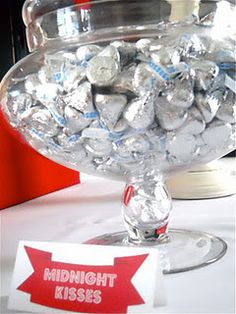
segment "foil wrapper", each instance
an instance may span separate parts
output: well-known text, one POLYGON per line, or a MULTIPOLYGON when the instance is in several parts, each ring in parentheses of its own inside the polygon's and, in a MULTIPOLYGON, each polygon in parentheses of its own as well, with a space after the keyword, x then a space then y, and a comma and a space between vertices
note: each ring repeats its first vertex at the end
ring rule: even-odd
POLYGON ((84 68, 82 67, 78 67, 78 66, 67 70, 64 74, 64 79, 62 83, 62 85, 65 91, 68 92, 69 92, 77 88, 81 82, 85 80, 86 74, 86 72, 84 68))
POLYGON ((62 89, 58 84, 50 83, 44 83, 46 84, 38 85, 36 90, 35 93, 34 98, 40 102, 47 105, 48 104, 56 101, 57 98, 60 93, 61 95, 62 89))
POLYGON ((182 56, 186 59, 186 58, 195 59, 200 57, 206 53, 207 49, 207 48, 202 41, 199 36, 195 34, 190 34, 186 33, 182 35, 179 37, 178 42, 177 46, 178 46, 182 56))
POLYGON ((63 98, 65 104, 76 109, 78 111, 84 114, 93 112, 95 111, 94 107, 93 102, 92 88, 90 83, 89 82, 85 82, 81 84, 80 84, 77 89, 74 90, 70 93, 66 94, 63 98))
POLYGON ((155 40, 151 40, 150 44, 149 42, 149 48, 148 46, 149 53, 152 52, 158 51, 162 49, 163 48, 168 46, 166 40, 165 42, 165 38, 163 42, 163 38, 162 40, 158 39, 153 39, 155 40))
POLYGON ((22 121, 28 125, 30 130, 34 130, 35 135, 36 135, 43 140, 46 137, 50 138, 58 134, 59 130, 58 125, 53 118, 49 110, 41 108, 36 107, 32 107, 24 112, 21 117, 22 121))
POLYGON ((111 43, 111 45, 117 48, 119 52, 120 58, 120 62, 122 67, 126 66, 128 64, 133 63, 136 57, 137 53, 137 51, 135 43, 131 43, 123 41, 115 41, 111 43))
POLYGON ((105 57, 109 57, 116 61, 119 64, 121 60, 119 59, 121 59, 120 54, 118 50, 115 46, 109 45, 103 49, 98 55, 99 56, 105 57))
MULTIPOLYGON (((123 70, 118 76, 116 80, 113 85, 113 88, 114 92, 118 93, 127 94, 127 96, 136 94, 136 90, 134 84, 133 86, 133 81, 136 69, 136 65, 135 64, 131 64, 130 66, 123 69, 123 70)), ((139 85, 141 89, 142 89, 142 86, 139 85)))
POLYGON ((98 172, 110 175, 115 174, 119 176, 122 172, 120 164, 115 161, 111 158, 108 158, 102 163, 96 166, 98 167, 96 168, 98 172))
POLYGON ((90 125, 93 120, 97 118, 98 114, 95 110, 93 103, 93 98, 90 83, 84 81, 77 89, 72 92, 67 94, 64 98, 65 105, 64 114, 66 122, 66 130, 69 134, 73 134, 78 132, 90 125))
POLYGON ((12 121, 11 122, 15 128, 18 125, 20 125, 20 123, 24 116, 25 112, 29 112, 31 107, 35 106, 35 102, 30 95, 26 93, 18 94, 15 97, 13 92, 13 96, 11 93, 10 99, 8 103, 7 110, 7 115, 12 118, 12 121))
POLYGON ((105 139, 109 138, 109 134, 107 130, 100 127, 100 125, 96 123, 97 124, 91 123, 91 125, 87 128, 83 129, 82 134, 82 138, 101 139, 105 139))
POLYGON ((195 139, 194 135, 186 133, 187 134, 181 133, 177 133, 175 134, 171 133, 167 135, 166 148, 168 152, 170 161, 171 162, 175 162, 179 163, 181 161, 187 161, 196 157, 199 150, 196 143, 196 139, 195 139))
POLYGON ((118 132, 118 133, 126 131, 128 128, 129 127, 127 121, 123 118, 121 118, 116 124, 113 129, 115 131, 113 132, 118 132))
POLYGON ((69 152, 72 151, 84 151, 82 144, 81 135, 79 134, 68 135, 64 132, 58 134, 57 139, 58 144, 62 147, 62 149, 69 152))
POLYGON ((155 89, 158 83, 156 82, 158 81, 157 77, 150 67, 149 68, 148 64, 144 63, 141 62, 136 68, 134 73, 133 82, 133 88, 137 95, 144 96, 148 93, 149 93, 155 89))
POLYGON ((170 105, 180 107, 186 109, 192 106, 192 105, 194 101, 194 92, 193 88, 194 84, 193 78, 189 75, 185 75, 184 77, 177 78, 174 82, 170 89, 166 92, 168 93, 166 97, 167 100, 170 105))
POLYGON ((114 149, 120 159, 117 159, 121 161, 126 159, 127 160, 137 159, 137 160, 146 154, 149 149, 150 145, 148 138, 144 135, 134 135, 114 143, 114 149))
POLYGON ((127 97, 124 95, 114 94, 104 95, 100 94, 96 94, 94 98, 95 104, 100 116, 100 119, 109 130, 112 130, 118 121, 127 103, 127 97))
POLYGON ((231 124, 215 119, 211 124, 209 124, 205 130, 202 135, 203 142, 204 142, 206 146, 210 147, 215 148, 215 149, 220 147, 223 148, 228 143, 230 138, 232 135, 232 128, 231 124))
POLYGON ((222 96, 221 99, 221 103, 219 108, 216 114, 216 117, 220 120, 224 121, 225 123, 229 123, 233 124, 236 123, 236 94, 233 92, 229 90, 226 90, 222 96))
POLYGON ((95 84, 94 85, 103 87, 104 86, 111 86, 117 78, 118 75, 120 71, 120 67, 118 62, 112 58, 107 56, 96 56, 90 60, 87 67, 86 72, 87 77, 91 84, 95 84))
POLYGON ((200 111, 205 120, 206 123, 208 123, 212 121, 216 114, 219 108, 221 101, 222 96, 222 92, 218 90, 217 90, 209 94, 207 94, 205 95, 201 93, 196 94, 195 101, 196 101, 196 105, 200 111))
POLYGON ((155 158, 157 153, 158 154, 163 157, 165 156, 166 148, 166 138, 167 132, 166 132, 161 128, 157 126, 156 126, 152 128, 148 130, 147 129, 146 135, 150 143, 150 148, 152 152, 151 153, 155 152, 155 158))
POLYGON ((84 145, 85 149, 89 152, 94 156, 100 157, 109 156, 112 150, 112 144, 110 140, 102 138, 90 138, 85 140, 84 145))
POLYGON ((151 43, 153 42, 153 39, 149 38, 145 38, 138 40, 136 43, 136 45, 137 51, 142 53, 147 56, 151 55, 150 54, 151 43))
POLYGON ((206 123, 201 113, 197 108, 193 107, 189 109, 187 118, 186 120, 179 130, 179 132, 187 134, 191 134, 196 135, 200 134, 204 131, 206 127, 206 123))
POLYGON ((78 61, 83 63, 84 62, 88 61, 98 54, 102 49, 101 47, 97 45, 92 44, 90 45, 85 45, 78 48, 76 52, 76 57, 78 61))
POLYGON ((166 130, 170 131, 175 130, 181 127, 187 119, 188 115, 187 111, 179 107, 174 107, 170 105, 166 99, 166 97, 160 97, 157 99, 156 108, 155 106, 156 117, 158 122, 163 129, 166 130))
POLYGON ((179 63, 181 59, 180 52, 175 48, 177 47, 172 47, 164 48, 166 47, 161 47, 160 49, 151 53, 150 56, 155 64, 163 64, 165 65, 170 64, 174 64, 174 65, 179 63))
POLYGON ((151 96, 145 96, 137 98, 136 98, 129 103, 126 107, 124 111, 123 115, 130 127, 131 127, 135 129, 145 129, 147 128, 153 123, 154 119, 154 110, 153 97, 151 96))
POLYGON ((77 110, 69 105, 68 104, 65 108, 64 114, 66 122, 66 124, 65 131, 69 134, 71 135, 75 133, 79 132, 85 128, 90 125, 91 121, 89 119, 85 119, 82 113, 77 110))
POLYGON ((217 76, 219 72, 219 67, 213 62, 205 60, 199 60, 201 61, 196 61, 192 63, 192 68, 195 72, 195 89, 198 91, 203 91, 201 90, 207 91, 211 86, 214 80, 217 76))

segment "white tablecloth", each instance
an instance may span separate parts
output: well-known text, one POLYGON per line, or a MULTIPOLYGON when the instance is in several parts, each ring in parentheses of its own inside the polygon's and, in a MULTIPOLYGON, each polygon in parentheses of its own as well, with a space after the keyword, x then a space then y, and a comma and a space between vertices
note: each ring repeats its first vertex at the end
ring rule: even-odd
MULTIPOLYGON (((17 206, 1 211, 1 250, 1 271, 2 275, 1 308, 1 313, 18 313, 7 310, 7 300, 9 295, 10 283, 13 270, 17 247, 20 240, 44 241, 80 243, 93 237, 105 233, 124 230, 120 212, 120 202, 124 183, 86 177, 82 178, 82 184, 65 189, 17 206)), ((164 276, 168 305, 157 309, 157 313, 234 313, 235 285, 235 243, 235 209, 236 199, 234 195, 229 197, 197 201, 182 201, 174 200, 174 208, 171 226, 175 228, 195 229, 208 232, 223 238, 228 243, 228 250, 225 256, 219 261, 206 267, 188 272, 164 276)))

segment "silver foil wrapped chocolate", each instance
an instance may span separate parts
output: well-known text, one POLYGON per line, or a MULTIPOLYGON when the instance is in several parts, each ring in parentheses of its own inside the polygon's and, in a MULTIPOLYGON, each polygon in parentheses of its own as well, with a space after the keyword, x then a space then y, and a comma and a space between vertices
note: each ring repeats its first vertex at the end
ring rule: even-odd
POLYGON ((79 62, 84 62, 88 61, 98 54, 103 49, 100 46, 92 44, 88 45, 81 46, 77 49, 76 53, 76 57, 79 62))
POLYGON ((149 53, 150 49, 150 46, 153 41, 153 39, 149 38, 145 38, 138 40, 136 43, 136 47, 139 53, 140 52, 144 54, 144 55, 149 56, 150 52, 149 53))
POLYGON ((164 65, 169 64, 177 64, 180 62, 181 58, 180 53, 176 48, 177 47, 161 47, 160 49, 151 53, 150 56, 155 64, 162 64, 164 65))
POLYGON ((157 78, 157 77, 150 67, 145 63, 141 62, 136 68, 134 73, 133 82, 133 88, 136 93, 141 96, 144 96, 152 91, 156 88, 158 79, 157 78))
POLYGON ((8 103, 7 112, 6 110, 7 115, 13 116, 12 117, 12 123, 15 128, 18 125, 20 125, 21 121, 24 117, 25 112, 29 112, 30 108, 35 105, 35 101, 32 99, 31 95, 27 94, 28 93, 16 94, 14 97, 14 93, 12 94, 11 92, 10 97, 8 103))
POLYGON ((166 148, 168 152, 170 162, 179 163, 183 162, 197 157, 197 152, 198 154, 199 149, 197 146, 196 140, 194 136, 194 135, 187 133, 182 133, 180 132, 175 134, 173 133, 169 133, 167 137, 166 148))
POLYGON ((58 128, 58 124, 56 123, 48 109, 44 108, 46 109, 36 107, 32 107, 24 112, 21 117, 22 121, 27 124, 30 128, 35 130, 44 137, 52 137, 58 134, 59 130, 58 128))
POLYGON ((109 45, 105 47, 98 55, 99 56, 105 57, 109 57, 116 61, 119 64, 121 60, 120 59, 120 54, 118 50, 115 46, 109 45))
POLYGON ((178 46, 181 52, 181 55, 185 57, 186 58, 191 58, 195 59, 200 57, 206 53, 207 49, 203 42, 198 35, 185 33, 186 34, 181 35, 178 41, 178 46))
POLYGON ((85 149, 89 152, 94 156, 100 157, 109 156, 111 152, 112 148, 112 144, 110 140, 103 138, 90 138, 85 140, 84 145, 85 149))
POLYGON ((224 122, 233 124, 236 123, 236 94, 230 90, 226 90, 222 96, 221 99, 221 103, 219 108, 216 114, 216 117, 220 120, 224 121, 224 122))
POLYGON ((215 149, 219 147, 224 148, 232 134, 232 128, 231 124, 215 119, 212 123, 208 125, 208 126, 202 134, 202 138, 206 146, 210 147, 215 148, 215 149))
MULTIPOLYGON (((139 89, 140 88, 136 89, 133 83, 135 73, 136 69, 136 65, 135 64, 131 64, 129 67, 125 67, 122 72, 120 72, 117 78, 114 83, 112 88, 114 91, 115 92, 129 95, 131 94, 132 95, 136 94, 136 91, 139 95, 139 89)), ((138 88, 139 86, 142 90, 142 85, 141 87, 139 83, 138 88)))
POLYGON ((200 134, 205 130, 206 124, 206 123, 201 113, 196 107, 191 107, 188 112, 188 116, 186 120, 179 130, 179 132, 183 133, 196 135, 200 134))
POLYGON ((134 62, 137 52, 136 46, 135 43, 128 42, 124 41, 115 41, 111 43, 111 46, 113 46, 117 48, 119 52, 120 58, 120 62, 122 67, 126 66, 126 65, 134 62))
POLYGON ((153 122, 154 120, 154 110, 153 97, 149 95, 133 99, 126 107, 124 111, 123 115, 129 125, 130 126, 135 129, 139 130, 140 129, 144 129, 148 128, 153 122))
POLYGON ((124 132, 129 127, 127 121, 123 118, 121 118, 116 124, 113 129, 114 132, 124 132))
POLYGON ((192 64, 192 68, 195 72, 195 89, 199 91, 203 91, 201 90, 207 91, 211 86, 214 80, 217 76, 219 72, 219 67, 213 62, 206 60, 200 60, 198 61, 194 61, 192 64))
POLYGON ((189 75, 183 75, 183 77, 181 76, 174 81, 172 86, 166 91, 167 96, 166 97, 167 100, 171 105, 183 108, 187 108, 191 107, 194 101, 194 89, 193 91, 194 83, 193 76, 189 75))
POLYGON ((210 94, 207 94, 205 95, 201 93, 197 93, 195 98, 196 104, 196 105, 200 111, 205 120, 206 123, 208 123, 212 121, 216 114, 217 110, 218 110, 221 103, 222 93, 220 90, 216 90, 210 94))
POLYGON ((104 95, 100 94, 96 94, 94 98, 95 104, 100 116, 101 121, 103 122, 108 129, 112 130, 118 121, 127 103, 127 98, 125 95, 115 94, 104 95))
POLYGON ((150 143, 145 135, 135 135, 123 139, 114 143, 113 145, 119 161, 126 160, 126 161, 135 159, 138 160, 148 152, 150 145, 150 143))
POLYGON ((161 127, 165 130, 172 131, 170 130, 175 130, 182 126, 186 120, 188 116, 188 115, 187 111, 182 108, 178 107, 175 107, 169 104, 166 98, 167 97, 159 97, 157 100, 155 108, 156 116, 156 118, 161 127))
POLYGON ((66 128, 68 133, 71 134, 76 133, 80 131, 84 128, 90 125, 91 121, 97 117, 98 115, 94 108, 91 87, 90 83, 84 82, 75 90, 68 94, 63 98, 66 106, 65 107, 64 113, 67 124, 66 128))
POLYGON ((86 72, 87 77, 91 84, 102 87, 105 86, 111 86, 117 78, 118 75, 120 71, 120 66, 118 62, 111 57, 105 56, 96 56, 90 60, 87 67, 86 72))

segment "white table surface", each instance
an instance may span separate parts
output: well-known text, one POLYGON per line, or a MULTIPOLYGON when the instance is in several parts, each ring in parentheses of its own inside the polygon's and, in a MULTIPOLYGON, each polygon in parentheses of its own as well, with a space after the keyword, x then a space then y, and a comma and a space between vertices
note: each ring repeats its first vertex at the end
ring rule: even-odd
MULTIPOLYGON (((5 210, 1 211, 1 286, 1 313, 21 313, 7 310, 7 303, 17 247, 20 240, 80 243, 93 237, 106 233, 124 230, 120 212, 120 202, 124 183, 105 180, 86 176, 82 177, 82 184, 68 188, 5 210)), ((174 200, 174 209, 171 223, 171 227, 199 230, 211 233, 223 238, 228 243, 228 250, 225 256, 219 261, 206 267, 188 272, 164 276, 168 305, 157 309, 157 313, 235 313, 235 210, 236 200, 235 196, 205 200, 185 201, 174 200)))

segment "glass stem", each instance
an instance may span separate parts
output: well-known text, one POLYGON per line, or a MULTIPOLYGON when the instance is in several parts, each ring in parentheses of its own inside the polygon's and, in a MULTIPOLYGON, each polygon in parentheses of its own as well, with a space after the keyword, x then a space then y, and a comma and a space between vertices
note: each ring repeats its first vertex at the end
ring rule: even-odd
POLYGON ((127 227, 129 242, 136 243, 148 243, 162 241, 167 238, 168 226, 172 205, 171 198, 167 190, 163 181, 163 177, 157 172, 151 171, 144 174, 130 176, 127 182, 123 195, 123 200, 122 209, 125 226, 127 227))

